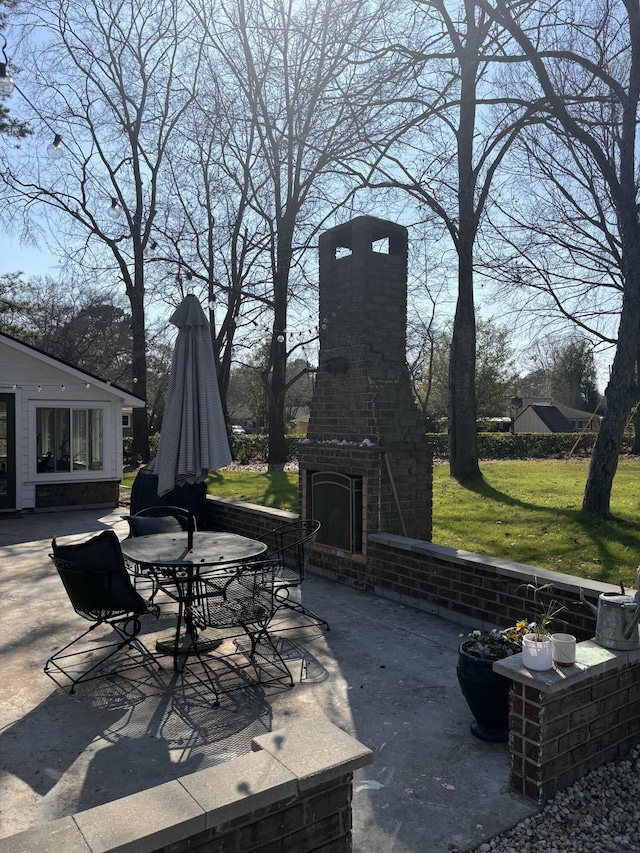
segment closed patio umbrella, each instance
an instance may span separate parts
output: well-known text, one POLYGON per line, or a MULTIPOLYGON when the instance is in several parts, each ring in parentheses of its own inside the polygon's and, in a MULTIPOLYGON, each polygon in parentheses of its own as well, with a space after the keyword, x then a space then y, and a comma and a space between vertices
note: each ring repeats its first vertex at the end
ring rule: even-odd
MULTIPOLYGON (((153 469, 158 478, 158 496, 164 495, 178 486, 201 484, 209 473, 227 465, 232 461, 219 391, 209 323, 196 296, 189 293, 176 309, 170 320, 179 330, 173 354, 169 385, 158 450, 153 469)), ((190 522, 188 548, 192 547, 193 526, 190 522)))

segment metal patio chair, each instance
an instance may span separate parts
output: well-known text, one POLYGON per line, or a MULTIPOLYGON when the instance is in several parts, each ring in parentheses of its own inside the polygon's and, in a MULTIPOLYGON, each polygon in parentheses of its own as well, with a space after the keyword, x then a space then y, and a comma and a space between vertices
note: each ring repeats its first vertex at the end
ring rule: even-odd
MULTIPOLYGON (((319 521, 312 519, 306 519, 288 523, 273 530, 266 541, 269 546, 267 557, 278 562, 275 579, 275 589, 276 611, 285 608, 293 610, 305 616, 312 624, 323 625, 326 630, 331 630, 328 622, 314 613, 291 597, 291 590, 301 585, 305 578, 308 565, 317 534, 321 526, 319 521)), ((291 628, 278 628, 279 632, 283 630, 292 630, 295 626, 291 628)))
POLYGON ((220 695, 240 688, 285 681, 288 687, 294 686, 292 676, 269 632, 269 625, 277 606, 274 593, 274 577, 278 566, 277 562, 265 561, 224 566, 212 573, 183 580, 179 593, 183 597, 186 627, 192 641, 192 650, 203 670, 202 677, 184 655, 183 668, 210 687, 214 694, 217 707, 220 695), (232 654, 215 653, 211 655, 201 651, 199 644, 198 631, 213 628, 225 635, 225 639, 234 638, 236 652, 232 654), (243 680, 224 684, 216 677, 216 660, 223 660, 225 676, 235 671, 243 676, 243 680), (249 659, 248 665, 232 661, 239 653, 249 659), (250 678, 246 674, 249 668, 253 670, 250 678))
POLYGON ((71 683, 70 693, 74 693, 77 684, 98 678, 111 676, 135 667, 152 665, 161 668, 155 657, 138 637, 141 627, 140 617, 150 612, 157 616, 135 589, 126 568, 118 539, 114 531, 107 530, 83 543, 64 545, 53 539, 50 557, 55 565, 71 603, 77 614, 92 623, 89 628, 51 656, 43 669, 57 684, 56 673, 65 676, 71 683), (88 640, 94 631, 101 626, 112 630, 117 637, 95 644, 80 641, 88 640), (104 663, 125 650, 136 654, 123 654, 116 668, 103 672, 104 663))
MULTIPOLYGON (((180 507, 166 505, 156 505, 141 510, 133 515, 125 515, 121 517, 129 523, 129 537, 134 538, 140 536, 151 535, 163 533, 179 533, 188 531, 189 523, 189 511, 180 507)), ((133 578, 134 585, 137 590, 141 581, 151 583, 151 593, 148 599, 149 606, 153 604, 157 589, 157 583, 154 575, 146 572, 140 565, 126 560, 126 566, 133 578)), ((192 520, 194 530, 197 529, 195 516, 192 520)))
MULTIPOLYGON (((187 531, 189 523, 189 511, 180 507, 159 505, 143 509, 133 515, 121 516, 129 523, 130 536, 134 537, 159 533, 167 533, 187 531)), ((193 523, 196 530, 196 522, 194 517, 193 523)))

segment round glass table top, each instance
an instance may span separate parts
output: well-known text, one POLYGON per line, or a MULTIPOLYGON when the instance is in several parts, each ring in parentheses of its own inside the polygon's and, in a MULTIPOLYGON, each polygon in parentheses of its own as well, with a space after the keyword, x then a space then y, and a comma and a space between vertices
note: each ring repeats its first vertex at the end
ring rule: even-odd
POLYGON ((255 558, 266 552, 268 545, 257 540, 227 532, 198 531, 193 533, 193 548, 188 550, 187 532, 181 533, 161 533, 129 538, 121 542, 122 553, 130 560, 139 563, 171 567, 192 566, 212 566, 229 563, 238 563, 255 558))

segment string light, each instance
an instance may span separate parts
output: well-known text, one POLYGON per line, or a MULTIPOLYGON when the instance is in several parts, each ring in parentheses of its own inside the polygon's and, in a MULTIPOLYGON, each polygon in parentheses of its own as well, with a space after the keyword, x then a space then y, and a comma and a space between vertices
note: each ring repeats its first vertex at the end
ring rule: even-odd
POLYGON ((116 220, 120 218, 121 208, 116 197, 111 197, 111 205, 108 211, 108 215, 111 219, 116 220))
POLYGON ((60 135, 56 133, 53 141, 47 148, 47 152, 49 159, 54 160, 54 161, 59 159, 63 156, 62 139, 60 135))
POLYGON ((63 393, 66 389, 66 387, 63 383, 61 386, 61 390, 63 393))
POLYGON ((12 78, 8 75, 6 67, 7 63, 7 58, 5 50, 7 43, 5 36, 1 36, 3 41, 2 50, 2 60, 0 63, 0 96, 5 97, 9 97, 14 90, 15 84, 12 78))

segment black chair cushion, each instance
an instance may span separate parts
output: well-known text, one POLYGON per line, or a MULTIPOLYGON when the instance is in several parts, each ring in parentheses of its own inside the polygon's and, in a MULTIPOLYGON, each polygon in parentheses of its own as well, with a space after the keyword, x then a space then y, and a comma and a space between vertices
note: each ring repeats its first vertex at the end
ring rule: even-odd
POLYGON ((52 541, 53 556, 57 559, 65 562, 72 582, 85 602, 81 610, 93 610, 144 613, 147 608, 145 602, 133 586, 125 565, 119 541, 113 530, 106 530, 82 543, 65 545, 52 541))
POLYGON ((168 515, 159 517, 131 516, 126 517, 129 524, 132 536, 139 536, 156 534, 161 533, 180 533, 183 529, 178 519, 168 515))

